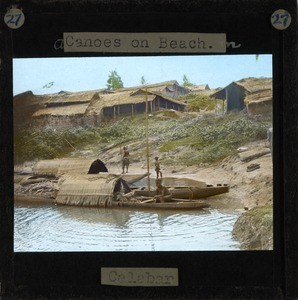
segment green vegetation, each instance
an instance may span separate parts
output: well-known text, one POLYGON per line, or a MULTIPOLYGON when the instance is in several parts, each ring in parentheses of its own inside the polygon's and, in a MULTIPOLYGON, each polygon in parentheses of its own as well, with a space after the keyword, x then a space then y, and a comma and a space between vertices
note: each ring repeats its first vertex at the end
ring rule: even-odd
POLYGON ((121 88, 123 88, 123 83, 121 78, 118 74, 116 70, 112 70, 114 71, 111 71, 107 81, 107 87, 109 90, 113 90, 121 88))
MULTIPOLYGON (((241 113, 222 116, 203 117, 199 118, 190 114, 185 113, 174 117, 166 111, 154 114, 149 120, 149 135, 150 147, 159 151, 165 153, 164 164, 176 164, 178 159, 182 164, 189 165, 215 162, 227 156, 235 154, 238 148, 246 143, 265 138, 269 122, 262 121, 248 118, 246 114, 241 113)), ((102 123, 100 127, 73 128, 65 130, 42 128, 34 130, 25 129, 20 132, 15 132, 14 138, 15 150, 14 148, 15 163, 38 159, 48 159, 66 157, 75 151, 94 149, 94 153, 134 142, 138 143, 140 150, 145 144, 145 115, 139 115, 132 117, 127 117, 111 122, 102 123)))
POLYGON ((142 76, 141 79, 141 85, 146 85, 147 83, 144 76, 142 76))
POLYGON ((260 226, 272 227, 273 223, 273 210, 272 205, 266 205, 268 206, 256 207, 254 208, 245 213, 244 215, 250 217, 254 219, 256 223, 260 226))
POLYGON ((203 94, 199 94, 195 95, 190 93, 191 94, 188 94, 179 98, 179 100, 187 103, 188 105, 186 110, 189 111, 202 111, 200 110, 206 111, 210 111, 215 109, 216 105, 216 100, 213 98, 211 98, 207 95, 203 94))
POLYGON ((195 85, 189 81, 188 77, 184 74, 183 77, 183 81, 182 86, 187 87, 195 85))
POLYGON ((273 209, 272 205, 268 205, 255 207, 244 213, 240 216, 234 225, 232 233, 235 239, 241 242, 241 248, 247 250, 268 250, 273 248, 273 209))

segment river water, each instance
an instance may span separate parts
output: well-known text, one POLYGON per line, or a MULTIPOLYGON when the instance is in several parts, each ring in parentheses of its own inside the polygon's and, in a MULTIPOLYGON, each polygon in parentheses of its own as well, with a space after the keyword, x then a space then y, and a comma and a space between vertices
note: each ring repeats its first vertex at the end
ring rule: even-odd
POLYGON ((123 209, 105 209, 63 206, 15 203, 15 212, 14 251, 18 252, 93 251, 176 251, 239 250, 239 243, 233 240, 231 233, 234 224, 239 215, 238 213, 212 209, 193 211, 143 211, 123 209))

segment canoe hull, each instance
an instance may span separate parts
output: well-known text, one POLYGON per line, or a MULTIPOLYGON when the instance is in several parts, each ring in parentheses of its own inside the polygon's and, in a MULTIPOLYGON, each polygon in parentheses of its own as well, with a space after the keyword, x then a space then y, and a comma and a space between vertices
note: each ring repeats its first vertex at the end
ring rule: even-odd
POLYGON ((210 205, 202 201, 195 201, 191 202, 178 202, 154 203, 131 202, 122 202, 118 204, 118 207, 129 208, 140 209, 169 210, 198 210, 209 207, 210 205))
MULTIPOLYGON (((207 186, 205 187, 185 187, 169 188, 169 190, 172 195, 172 197, 182 199, 199 199, 217 195, 229 192, 229 186, 207 186)), ((149 191, 143 190, 135 190, 134 192, 135 196, 143 196, 154 197, 155 193, 155 191, 154 190, 147 192, 149 191)))
POLYGON ((205 198, 229 192, 229 186, 208 186, 210 187, 195 188, 197 187, 183 188, 175 188, 169 189, 173 197, 183 199, 196 199, 205 198))

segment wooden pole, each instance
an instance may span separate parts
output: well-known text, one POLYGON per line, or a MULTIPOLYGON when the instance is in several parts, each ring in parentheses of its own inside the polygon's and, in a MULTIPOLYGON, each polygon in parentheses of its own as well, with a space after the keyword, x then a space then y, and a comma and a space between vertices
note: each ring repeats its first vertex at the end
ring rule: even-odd
POLYGON ((148 191, 150 191, 150 174, 149 157, 149 135, 148 131, 149 129, 148 108, 148 102, 147 87, 145 91, 146 101, 146 150, 147 168, 147 183, 148 191))

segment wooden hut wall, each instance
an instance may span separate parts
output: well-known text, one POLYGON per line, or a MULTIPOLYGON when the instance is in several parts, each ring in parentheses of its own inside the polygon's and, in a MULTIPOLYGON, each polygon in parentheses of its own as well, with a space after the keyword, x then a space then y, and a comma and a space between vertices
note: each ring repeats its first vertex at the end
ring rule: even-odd
POLYGON ((234 110, 241 110, 245 108, 244 100, 245 96, 244 88, 240 86, 233 82, 233 83, 226 87, 227 99, 227 110, 228 112, 234 110))
POLYGON ((48 126, 52 128, 61 128, 65 129, 69 128, 78 127, 91 126, 98 125, 102 119, 102 115, 76 115, 68 116, 66 115, 62 116, 45 115, 41 116, 35 117, 31 119, 31 123, 32 127, 44 127, 48 126))
POLYGON ((172 85, 174 86, 168 87, 167 88, 167 95, 168 95, 173 98, 177 98, 186 94, 189 93, 189 90, 183 87, 176 84, 172 85))
POLYGON ((135 112, 138 113, 142 113, 146 112, 146 102, 138 102, 140 103, 136 103, 135 106, 135 112))
POLYGON ((171 97, 176 98, 177 98, 181 96, 183 96, 189 93, 189 89, 186 88, 182 86, 175 84, 173 86, 174 93, 172 94, 175 94, 171 97))
POLYGON ((133 115, 143 113, 146 111, 146 104, 145 102, 142 102, 138 103, 133 103, 118 105, 108 107, 104 107, 102 111, 103 113, 104 118, 116 118, 117 116, 124 115, 133 115))
POLYGON ((102 110, 103 116, 106 117, 113 117, 114 115, 114 110, 115 106, 110 106, 108 107, 104 107, 102 110))
POLYGON ((171 109, 179 111, 183 111, 184 109, 184 105, 177 103, 174 102, 163 98, 164 97, 157 96, 156 99, 156 101, 154 101, 154 106, 153 110, 160 110, 162 108, 167 109, 171 109))
POLYGON ((251 102, 247 104, 247 111, 249 114, 256 115, 260 115, 258 114, 264 115, 268 115, 272 114, 272 99, 265 99, 267 100, 262 100, 251 102))
POLYGON ((177 89, 177 93, 178 93, 177 97, 182 96, 189 93, 190 91, 189 89, 181 86, 175 85, 176 89, 177 89))
POLYGON ((132 115, 133 111, 133 104, 131 103, 127 103, 129 104, 123 104, 119 105, 119 114, 122 115, 132 115))

